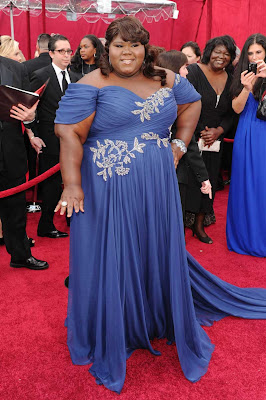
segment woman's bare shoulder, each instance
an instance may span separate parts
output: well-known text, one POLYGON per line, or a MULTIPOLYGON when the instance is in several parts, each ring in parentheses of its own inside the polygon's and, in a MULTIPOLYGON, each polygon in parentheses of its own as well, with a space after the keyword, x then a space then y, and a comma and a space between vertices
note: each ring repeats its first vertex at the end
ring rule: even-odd
POLYGON ((77 83, 94 86, 99 89, 106 85, 105 84, 105 83, 108 78, 104 76, 101 72, 100 68, 97 69, 87 74, 78 81, 77 83))

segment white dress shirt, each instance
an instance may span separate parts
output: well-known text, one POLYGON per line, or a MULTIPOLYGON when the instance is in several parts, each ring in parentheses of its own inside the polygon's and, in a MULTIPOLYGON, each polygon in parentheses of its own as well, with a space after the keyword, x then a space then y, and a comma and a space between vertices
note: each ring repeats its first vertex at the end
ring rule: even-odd
POLYGON ((62 83, 63 79, 63 76, 62 71, 65 71, 65 77, 68 84, 71 83, 70 77, 68 72, 67 69, 63 70, 53 63, 52 64, 52 65, 55 71, 60 87, 63 93, 62 83))

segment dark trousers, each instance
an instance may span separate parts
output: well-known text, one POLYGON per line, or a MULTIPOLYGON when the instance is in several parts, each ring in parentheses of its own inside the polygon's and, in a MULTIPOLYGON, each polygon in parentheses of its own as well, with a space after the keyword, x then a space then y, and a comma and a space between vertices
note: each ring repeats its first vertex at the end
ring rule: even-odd
POLYGON ((30 180, 36 177, 36 165, 37 155, 36 151, 32 148, 30 141, 27 134, 24 134, 24 141, 27 153, 28 165, 29 176, 29 180, 30 180))
MULTIPOLYGON (((31 256, 30 248, 26 233, 26 201, 25 192, 20 192, 20 193, 1 199, 0 200, 0 217, 2 221, 3 230, 6 248, 8 252, 11 256, 11 260, 14 262, 22 260, 25 260, 31 256)), ((25 177, 14 179, 8 179, 4 174, 0 174, 0 191, 5 190, 19 185, 25 182, 25 177)))
MULTIPOLYGON (((38 234, 45 234, 52 231, 56 229, 53 222, 54 210, 60 198, 62 191, 62 180, 60 171, 44 181, 40 184, 41 197, 42 201, 42 211, 38 226, 38 234)), ((59 161, 59 156, 53 155, 40 154, 39 159, 39 174, 41 174, 57 164, 59 161)))

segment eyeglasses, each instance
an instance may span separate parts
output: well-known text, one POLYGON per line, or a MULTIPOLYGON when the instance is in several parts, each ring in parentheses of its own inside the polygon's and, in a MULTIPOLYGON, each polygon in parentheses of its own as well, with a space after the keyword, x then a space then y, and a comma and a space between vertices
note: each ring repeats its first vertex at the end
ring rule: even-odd
POLYGON ((73 51, 72 49, 66 49, 68 50, 62 49, 57 49, 59 50, 54 50, 53 52, 57 51, 59 54, 63 55, 68 54, 66 55, 70 55, 74 52, 73 51))

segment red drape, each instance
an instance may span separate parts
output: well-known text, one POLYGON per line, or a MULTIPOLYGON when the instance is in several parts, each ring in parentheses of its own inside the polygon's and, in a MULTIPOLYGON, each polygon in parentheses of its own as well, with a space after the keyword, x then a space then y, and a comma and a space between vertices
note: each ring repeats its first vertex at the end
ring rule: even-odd
MULTIPOLYGON (((151 44, 154 44, 165 47, 167 50, 171 48, 179 49, 184 42, 196 39, 202 49, 203 49, 207 39, 218 35, 229 34, 234 37, 238 46, 241 48, 246 39, 250 34, 258 32, 266 34, 265 16, 266 0, 261 0, 254 5, 254 0, 177 0, 177 8, 180 10, 178 20, 171 20, 149 23, 145 22, 144 25, 149 31, 151 35, 151 44)), ((92 33, 99 37, 103 37, 107 26, 102 20, 95 23, 88 23, 82 18, 77 21, 67 21, 63 14, 56 18, 46 18, 46 33, 61 33, 69 38, 72 48, 76 49, 81 38, 87 34, 92 33)), ((22 12, 20 16, 14 17, 14 23, 15 39, 20 42, 20 47, 27 59, 29 54, 27 40, 27 25, 26 12, 22 12)), ((30 17, 30 34, 31 54, 34 54, 37 36, 42 32, 43 21, 41 15, 38 17, 30 17)), ((10 22, 9 17, 0 11, 0 34, 6 34, 10 35, 10 22)))

